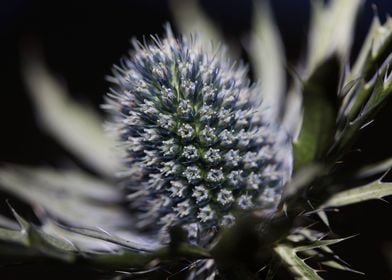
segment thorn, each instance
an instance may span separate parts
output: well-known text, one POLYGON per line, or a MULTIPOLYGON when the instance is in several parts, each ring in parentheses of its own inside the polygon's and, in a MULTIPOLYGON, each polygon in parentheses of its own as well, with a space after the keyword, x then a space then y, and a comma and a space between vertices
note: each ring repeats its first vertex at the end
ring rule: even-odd
POLYGON ((390 168, 384 172, 380 177, 378 181, 379 183, 383 183, 383 181, 382 181, 388 174, 392 169, 392 168, 390 168))
POLYGON ((307 200, 308 205, 313 209, 314 209, 314 208, 310 200, 307 200))
POLYGON ((356 237, 360 235, 360 233, 355 234, 344 238, 342 239, 344 240, 348 240, 356 237))
POLYGON ((308 256, 310 257, 306 257, 302 259, 302 261, 306 261, 314 257, 312 256, 308 256))
POLYGON ((319 241, 323 240, 327 235, 328 237, 328 233, 324 233, 324 234, 320 236, 317 240, 319 241))
POLYGON ((365 128, 369 125, 374 122, 374 118, 373 120, 371 120, 363 125, 359 128, 361 130, 365 128))
POLYGON ((22 216, 19 215, 16 211, 11 205, 8 199, 7 198, 6 202, 11 211, 20 227, 22 231, 26 231, 29 228, 30 224, 26 221, 24 220, 22 216))
POLYGON ((349 267, 350 266, 349 263, 344 260, 337 255, 334 255, 334 257, 345 265, 349 267))
POLYGON ((305 227, 304 228, 304 229, 308 229, 312 227, 317 224, 318 224, 318 222, 314 222, 310 224, 305 227))
POLYGON ((385 203, 390 204, 390 202, 383 198, 379 198, 379 200, 383 201, 385 203))
POLYGON ((286 217, 287 218, 288 217, 287 206, 285 203, 283 206, 283 210, 286 217))
POLYGON ((385 84, 388 80, 390 75, 391 75, 390 70, 390 64, 387 64, 386 69, 386 71, 384 77, 384 82, 385 84))
POLYGON ((263 271, 267 268, 267 265, 264 266, 258 270, 257 271, 256 273, 259 273, 263 271))
POLYGON ((103 233, 107 234, 107 235, 112 237, 114 236, 102 228, 97 226, 96 228, 97 230, 102 232, 103 233))
POLYGON ((372 4, 373 16, 377 18, 378 19, 379 19, 379 15, 377 5, 376 4, 372 4))

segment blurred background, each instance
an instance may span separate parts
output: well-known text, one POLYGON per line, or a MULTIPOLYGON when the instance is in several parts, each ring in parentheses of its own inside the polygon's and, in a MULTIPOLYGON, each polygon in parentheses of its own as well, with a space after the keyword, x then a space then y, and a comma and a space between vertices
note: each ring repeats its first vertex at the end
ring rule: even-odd
MULTIPOLYGON (((51 138, 41 131, 34 118, 34 111, 21 76, 22 52, 32 46, 38 46, 43 52, 44 57, 51 71, 62 80, 74 97, 81 102, 90 104, 98 110, 108 86, 104 76, 110 74, 112 65, 125 55, 130 47, 130 39, 134 37, 142 39, 143 35, 162 34, 164 24, 173 20, 168 1, 160 0, 96 1, 0 0, 0 91, 0 125, 1 129, 0 162, 7 162, 32 165, 48 164, 56 166, 76 160, 51 138)), ((342 236, 359 235, 335 247, 338 254, 355 268, 364 272, 365 276, 347 273, 331 273, 323 276, 327 279, 367 279, 392 280, 392 231, 391 226, 392 208, 389 204, 379 201, 373 201, 362 204, 344 208, 338 213, 332 214, 332 229, 342 236)), ((309 18, 310 0, 274 0, 272 4, 278 26, 281 31, 290 65, 295 65, 298 60, 304 56, 306 44, 309 18)), ((202 0, 201 4, 205 11, 230 39, 240 42, 244 39, 249 29, 252 7, 250 0, 202 0)), ((387 154, 392 155, 390 128, 392 105, 388 104, 374 123, 363 132, 363 140, 352 149, 362 149, 348 158, 354 163, 358 160, 373 162, 387 154)), ((376 7, 381 19, 392 12, 392 0, 373 0, 366 2, 360 14, 356 31, 353 55, 359 50, 359 44, 366 34, 376 7)), ((0 264, 0 279, 24 279, 27 275, 44 277, 42 270, 33 263, 27 264, 0 264)), ((56 263, 46 267, 45 273, 56 275, 59 268, 56 263)), ((79 271, 61 268, 66 278, 79 271)), ((7 208, 4 202, 0 200, 0 210, 7 208)), ((242 59, 247 60, 245 51, 242 59)))

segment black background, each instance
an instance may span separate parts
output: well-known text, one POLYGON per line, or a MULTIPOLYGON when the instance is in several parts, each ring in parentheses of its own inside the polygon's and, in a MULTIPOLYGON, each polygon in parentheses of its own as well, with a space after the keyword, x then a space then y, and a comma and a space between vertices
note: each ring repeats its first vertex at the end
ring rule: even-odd
MULTIPOLYGON (((102 102, 102 98, 108 86, 103 76, 110 74, 111 66, 127 53, 130 46, 129 39, 133 37, 142 38, 142 34, 162 34, 163 24, 172 19, 167 1, 151 0, 107 1, 34 1, 20 0, 8 1, 0 0, 0 7, 0 162, 9 162, 33 165, 47 164, 56 165, 65 160, 76 160, 52 139, 40 131, 34 119, 34 113, 20 74, 21 63, 20 58, 21 51, 32 43, 41 45, 50 68, 67 86, 74 97, 82 102, 91 103, 96 109, 102 102)), ((356 237, 336 246, 336 251, 355 268, 365 272, 366 276, 344 273, 330 273, 328 279, 369 279, 386 280, 392 278, 392 267, 386 261, 387 246, 389 246, 389 257, 392 258, 391 205, 378 201, 373 201, 345 208, 333 215, 332 229, 343 236, 360 233, 356 237)), ((297 59, 303 55, 306 44, 307 25, 309 20, 309 2, 305 0, 273 0, 273 6, 279 27, 282 33, 290 63, 294 64, 297 59)), ((392 155, 391 147, 392 139, 390 135, 391 101, 373 124, 363 132, 363 136, 353 149, 361 148, 362 152, 354 152, 351 160, 355 162, 359 161, 372 162, 392 155)), ((249 27, 249 20, 251 13, 251 0, 206 0, 201 2, 207 12, 223 29, 227 35, 239 40, 249 27)), ((358 51, 358 44, 364 37, 373 15, 372 3, 376 4, 381 18, 392 13, 392 0, 387 0, 367 1, 360 15, 354 47, 354 53, 358 51)), ((0 266, 0 279, 10 279, 27 277, 27 271, 33 276, 42 276, 43 271, 39 269, 31 270, 31 266, 0 266)), ((56 276, 56 267, 44 271, 56 276)))

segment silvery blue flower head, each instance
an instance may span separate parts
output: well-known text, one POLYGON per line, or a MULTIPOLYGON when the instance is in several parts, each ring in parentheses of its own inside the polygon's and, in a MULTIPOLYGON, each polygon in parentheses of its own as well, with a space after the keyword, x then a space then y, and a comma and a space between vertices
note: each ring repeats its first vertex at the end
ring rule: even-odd
POLYGON ((219 229, 231 226, 235 221, 237 211, 258 208, 274 209, 279 201, 283 186, 291 172, 291 150, 287 138, 269 118, 267 106, 264 106, 259 88, 248 81, 246 67, 232 63, 226 58, 223 48, 204 49, 196 38, 181 37, 177 41, 168 27, 166 39, 160 40, 156 39, 150 44, 134 43, 135 50, 129 59, 123 59, 121 67, 114 67, 112 80, 115 85, 109 96, 106 108, 111 114, 111 120, 108 126, 113 130, 124 152, 124 169, 122 173, 130 206, 136 217, 138 229, 157 232, 162 240, 167 240, 169 226, 182 225, 191 241, 204 245, 219 229))

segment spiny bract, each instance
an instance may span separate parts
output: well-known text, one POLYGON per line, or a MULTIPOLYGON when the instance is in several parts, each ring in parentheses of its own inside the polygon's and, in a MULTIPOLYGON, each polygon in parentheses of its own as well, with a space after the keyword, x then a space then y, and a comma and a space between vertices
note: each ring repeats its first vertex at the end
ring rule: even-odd
POLYGON ((154 43, 145 45, 135 42, 135 50, 130 59, 124 59, 121 67, 115 67, 112 79, 116 88, 110 93, 106 107, 111 113, 112 117, 109 127, 113 128, 124 149, 126 168, 124 172, 129 202, 136 215, 138 228, 158 231, 162 239, 167 238, 167 227, 178 224, 183 225, 190 239, 199 244, 203 244, 221 227, 228 227, 235 222, 235 210, 259 207, 274 209, 279 200, 283 185, 290 172, 291 154, 287 138, 272 125, 262 106, 258 88, 250 83, 246 77, 247 69, 242 65, 236 65, 224 58, 225 54, 222 49, 206 50, 201 47, 196 38, 183 37, 176 40, 168 29, 167 37, 161 41, 155 38, 154 43))

